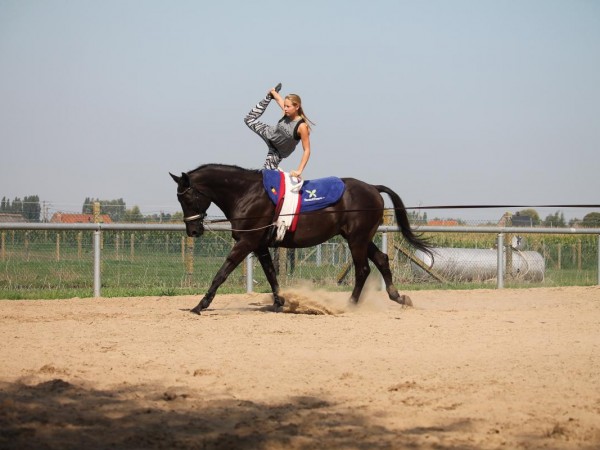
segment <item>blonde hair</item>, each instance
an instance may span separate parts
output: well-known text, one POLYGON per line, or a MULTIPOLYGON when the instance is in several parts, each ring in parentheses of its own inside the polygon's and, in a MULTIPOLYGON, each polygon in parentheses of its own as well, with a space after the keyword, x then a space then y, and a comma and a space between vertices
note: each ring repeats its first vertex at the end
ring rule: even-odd
POLYGON ((307 126, 310 131, 311 129, 311 123, 314 127, 314 125, 317 125, 309 119, 305 114, 302 107, 301 97, 296 94, 289 94, 284 98, 291 101, 294 106, 298 107, 298 115, 303 119, 304 119, 307 126))

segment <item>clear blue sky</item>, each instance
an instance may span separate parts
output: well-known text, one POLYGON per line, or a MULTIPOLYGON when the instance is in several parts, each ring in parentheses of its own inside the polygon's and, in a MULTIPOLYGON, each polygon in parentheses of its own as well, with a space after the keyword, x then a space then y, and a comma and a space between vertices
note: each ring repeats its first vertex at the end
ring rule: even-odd
MULTIPOLYGON (((267 152, 264 144, 241 121, 249 109, 277 82, 283 82, 283 93, 300 93, 308 116, 317 124, 312 134, 312 154, 305 177, 348 176, 390 186, 400 194, 407 206, 482 203, 600 203, 600 2, 594 0, 418 1, 283 1, 31 0, 0 0, 0 197, 38 195, 55 209, 79 211, 85 197, 124 198, 129 208, 137 204, 145 213, 180 210, 168 172, 180 173, 212 161, 259 169, 267 152)), ((274 123, 280 115, 274 103, 263 118, 274 123)), ((301 155, 301 147, 282 167, 295 168, 301 155)), ((496 217, 497 211, 479 211, 476 218, 496 217)), ((568 216, 582 217, 587 211, 565 211, 568 216)), ((433 215, 456 216, 460 213, 449 211, 433 215)))

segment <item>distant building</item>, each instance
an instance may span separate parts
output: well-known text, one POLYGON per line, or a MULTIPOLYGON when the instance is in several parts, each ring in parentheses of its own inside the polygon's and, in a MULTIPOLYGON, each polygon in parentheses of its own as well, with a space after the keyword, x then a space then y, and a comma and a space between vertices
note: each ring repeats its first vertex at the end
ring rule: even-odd
POLYGON ((14 223, 27 222, 27 221, 22 214, 14 213, 0 213, 0 223, 14 223))
POLYGON ((510 213, 511 212, 506 212, 502 217, 498 223, 498 225, 503 227, 507 226, 522 227, 533 227, 533 218, 527 215, 522 215, 518 212, 514 214, 510 213))
MULTIPOLYGON (((85 223, 94 223, 94 214, 72 214, 57 212, 52 217, 50 221, 52 223, 62 223, 66 224, 85 223)), ((99 223, 112 223, 112 218, 108 215, 104 214, 99 216, 99 223)))
POLYGON ((512 226, 519 227, 533 227, 533 218, 527 215, 520 215, 519 213, 515 213, 517 214, 512 215, 511 220, 512 226))

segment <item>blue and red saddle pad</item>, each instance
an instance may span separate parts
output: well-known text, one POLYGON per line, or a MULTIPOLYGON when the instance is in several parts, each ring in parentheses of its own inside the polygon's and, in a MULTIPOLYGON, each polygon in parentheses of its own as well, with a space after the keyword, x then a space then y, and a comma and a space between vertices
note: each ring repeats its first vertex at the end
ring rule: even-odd
MULTIPOLYGON (((299 200, 300 204, 296 212, 307 212, 319 210, 336 203, 342 196, 345 189, 345 185, 341 179, 336 177, 328 177, 318 179, 305 181, 300 190, 299 200)), ((285 177, 282 171, 276 170, 268 170, 266 169, 262 171, 263 175, 263 185, 269 197, 274 204, 280 208, 285 192, 285 177)), ((295 226, 291 228, 295 229, 295 226)))

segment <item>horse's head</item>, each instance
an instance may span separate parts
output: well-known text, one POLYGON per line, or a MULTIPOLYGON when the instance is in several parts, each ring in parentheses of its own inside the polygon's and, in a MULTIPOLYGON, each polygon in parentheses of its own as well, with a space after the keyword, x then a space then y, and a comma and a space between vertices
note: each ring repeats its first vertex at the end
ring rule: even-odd
POLYGON ((211 201, 207 194, 206 194, 193 187, 188 173, 182 173, 181 178, 169 173, 178 186, 177 191, 177 196, 182 208, 184 216, 184 221, 186 225, 186 232, 189 237, 200 237, 204 231, 204 226, 203 221, 206 216, 206 211, 210 205, 211 201))

